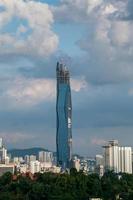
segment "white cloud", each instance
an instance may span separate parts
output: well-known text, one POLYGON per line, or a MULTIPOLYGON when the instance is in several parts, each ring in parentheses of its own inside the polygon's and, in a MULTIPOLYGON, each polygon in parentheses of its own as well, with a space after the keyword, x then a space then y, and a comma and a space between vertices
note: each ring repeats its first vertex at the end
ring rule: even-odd
POLYGON ((87 11, 88 14, 93 11, 96 7, 100 6, 103 2, 103 0, 95 0, 91 1, 93 0, 88 0, 88 10, 87 8, 88 13, 87 11))
POLYGON ((104 15, 106 15, 111 14, 117 11, 118 11, 118 7, 117 9, 114 5, 110 4, 108 4, 104 7, 103 14, 104 15))
POLYGON ((31 134, 29 135, 25 133, 17 132, 0 132, 0 137, 4 140, 2 141, 6 141, 6 144, 11 144, 15 145, 19 143, 18 142, 22 141, 20 142, 22 143, 28 140, 32 139, 36 139, 38 137, 32 134, 31 136, 31 134))
POLYGON ((128 95, 131 96, 133 96, 133 88, 130 88, 128 91, 128 95))
POLYGON ((100 15, 104 15, 108 16, 109 15, 116 14, 117 17, 122 14, 121 13, 125 12, 126 6, 127 6, 127 2, 121 1, 103 0, 61 0, 61 2, 60 6, 52 6, 52 10, 55 16, 56 20, 66 22, 77 22, 77 23, 81 22, 83 23, 89 21, 93 17, 98 19, 100 15))
POLYGON ((85 16, 87 16, 88 9, 87 11, 88 5, 88 0, 61 0, 61 4, 58 6, 52 6, 51 9, 56 19, 57 20, 63 22, 61 21, 65 22, 70 21, 68 22, 72 21, 77 22, 81 21, 82 20, 80 19, 85 20, 85 16))
POLYGON ((71 86, 73 91, 78 92, 79 92, 83 89, 87 89, 88 88, 88 84, 85 79, 84 77, 82 78, 72 79, 71 82, 71 86))
POLYGON ((44 102, 48 102, 53 100, 55 96, 55 81, 51 79, 31 79, 19 78, 15 80, 14 81, 11 87, 8 88, 5 95, 9 98, 14 106, 16 105, 18 107, 32 106, 44 101, 44 102))
MULTIPOLYGON (((1 93, 0 98, 0 104, 7 109, 18 109, 35 106, 43 102, 50 102, 55 101, 56 95, 56 83, 55 79, 50 79, 46 78, 42 79, 37 79, 31 78, 27 79, 23 77, 19 77, 19 78, 12 79, 6 80, 8 79, 2 80, 1 79, 1 83, 2 87, 0 89, 1 93)), ((88 85, 84 78, 76 78, 71 80, 71 87, 72 91, 76 92, 80 92, 80 91, 85 89, 89 86, 88 85)))
POLYGON ((126 1, 105 0, 101 1, 74 1, 70 0, 68 1, 62 1, 62 5, 56 9, 55 14, 57 20, 63 21, 63 19, 65 23, 83 23, 86 30, 86 34, 85 32, 84 35, 77 43, 80 49, 85 51, 85 55, 82 62, 80 62, 83 66, 80 72, 85 75, 88 82, 92 81, 96 83, 116 83, 124 81, 132 81, 133 70, 132 66, 133 56, 133 40, 132 36, 133 28, 133 21, 123 20, 123 17, 126 15, 128 2, 126 1), (61 10, 61 9, 64 5, 65 9, 66 10, 62 10, 65 14, 61 13, 61 10), (87 12, 89 6, 89 12, 87 12), (65 17, 69 15, 69 18, 65 17), (80 3, 82 5, 80 8, 80 3))
POLYGON ((104 139, 100 139, 100 138, 95 137, 91 139, 91 144, 94 145, 100 145, 101 146, 106 144, 106 141, 104 139))
MULTIPOLYGON (((86 25, 86 29, 87 28, 89 33, 94 32, 90 35, 92 35, 94 40, 100 40, 105 43, 110 43, 108 47, 109 47, 113 44, 120 46, 124 45, 131 40, 132 30, 132 23, 127 23, 129 22, 120 20, 122 13, 124 17, 124 15, 127 11, 127 1, 123 1, 101 0, 70 0, 61 0, 61 5, 56 7, 53 7, 53 12, 55 16, 56 20, 63 21, 63 20, 66 22, 71 23, 72 21, 78 23, 83 22, 81 23, 88 22, 84 24, 86 25)), ((92 38, 89 38, 90 41, 85 41, 85 45, 90 45, 91 41, 92 38)), ((94 43, 94 41, 91 42, 94 43)))
POLYGON ((120 46, 125 46, 129 45, 129 46, 133 44, 133 40, 132 36, 133 30, 133 24, 131 22, 125 21, 115 21, 117 22, 113 22, 111 28, 109 36, 110 35, 111 42, 112 40, 113 45, 120 46))
POLYGON ((116 49, 116 53, 118 52, 116 48, 113 51, 114 46, 123 47, 128 44, 131 48, 133 42, 132 35, 133 27, 132 22, 124 21, 120 20, 122 19, 122 15, 124 16, 127 11, 127 1, 97 0, 82 0, 84 1, 78 0, 62 0, 60 6, 54 7, 52 8, 53 14, 54 14, 57 21, 62 21, 66 22, 71 23, 72 21, 78 23, 82 23, 86 22, 85 25, 89 33, 88 37, 86 39, 82 39, 80 40, 85 41, 81 43, 84 44, 81 48, 88 51, 88 49, 92 48, 92 50, 96 42, 96 46, 100 45, 104 47, 103 51, 104 49, 105 53, 109 48, 109 53, 111 50, 113 54, 116 49), (104 43, 105 44, 107 45, 105 50, 105 48, 104 43))
POLYGON ((0 12, 0 29, 2 30, 3 26, 9 23, 13 20, 14 16, 20 20, 20 24, 16 31, 16 35, 15 36, 10 34, 10 32, 6 32, 6 38, 2 32, 1 30, 0 32, 1 32, 0 36, 1 40, 0 47, 2 50, 0 53, 15 53, 31 55, 47 56, 54 52, 56 49, 58 45, 58 38, 57 36, 51 29, 54 21, 52 13, 49 8, 48 4, 33 1, 15 0, 1 0, 1 4, 6 8, 3 12, 0 12), (25 38, 22 38, 20 34, 26 32, 26 28, 27 30, 27 34, 25 38), (23 20, 26 20, 27 24, 27 26, 23 24, 21 24, 23 20), (18 34, 19 32, 20 36, 19 38, 18 34), (10 44, 9 41, 9 37, 10 39, 10 44), (30 33, 28 33, 29 29, 30 33))

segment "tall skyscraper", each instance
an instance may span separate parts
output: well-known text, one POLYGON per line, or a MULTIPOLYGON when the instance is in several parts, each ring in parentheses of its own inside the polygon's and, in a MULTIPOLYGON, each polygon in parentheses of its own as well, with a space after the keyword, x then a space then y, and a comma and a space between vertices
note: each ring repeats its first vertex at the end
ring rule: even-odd
POLYGON ((57 124, 56 142, 57 148, 57 164, 59 167, 60 165, 62 169, 70 168, 70 165, 72 157, 72 109, 71 96, 70 81, 70 77, 68 69, 62 64, 61 65, 58 61, 57 66, 56 72, 57 74, 57 100, 56 104, 57 124))

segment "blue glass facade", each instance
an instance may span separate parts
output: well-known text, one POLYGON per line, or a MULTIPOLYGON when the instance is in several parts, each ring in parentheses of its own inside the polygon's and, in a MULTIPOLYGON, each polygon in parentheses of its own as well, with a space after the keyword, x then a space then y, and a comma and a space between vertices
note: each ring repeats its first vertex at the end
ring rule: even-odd
POLYGON ((57 131, 56 135, 57 155, 57 164, 62 167, 62 169, 70 168, 70 166, 72 155, 72 108, 71 99, 70 80, 69 73, 68 69, 61 64, 59 63, 57 63, 57 100, 56 104, 57 122, 57 131))

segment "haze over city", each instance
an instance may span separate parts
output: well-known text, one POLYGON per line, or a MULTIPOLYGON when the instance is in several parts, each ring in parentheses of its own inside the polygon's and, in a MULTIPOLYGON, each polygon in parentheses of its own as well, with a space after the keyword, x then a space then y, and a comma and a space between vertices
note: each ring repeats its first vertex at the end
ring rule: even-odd
POLYGON ((7 148, 44 147, 56 151, 56 65, 57 61, 61 61, 69 68, 71 80, 73 115, 72 131, 73 139, 73 152, 85 155, 95 155, 108 140, 114 139, 118 139, 121 144, 132 146, 133 118, 133 41, 132 37, 133 27, 133 1, 131 0, 65 0, 9 0, 0 0, 0 137, 4 138, 7 148))

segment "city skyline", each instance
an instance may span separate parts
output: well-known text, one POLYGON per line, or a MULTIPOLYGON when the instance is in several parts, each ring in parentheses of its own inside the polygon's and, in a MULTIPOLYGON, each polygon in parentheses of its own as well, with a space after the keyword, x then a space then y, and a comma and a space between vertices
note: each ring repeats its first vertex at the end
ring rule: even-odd
POLYGON ((133 118, 133 69, 132 65, 133 61, 133 41, 132 37, 133 25, 133 0, 122 0, 118 1, 112 0, 54 0, 32 0, 28 1, 20 0, 1 0, 0 3, 0 135, 4 140, 9 148, 21 148, 38 146, 47 148, 54 151, 56 150, 56 82, 55 65, 58 60, 62 60, 68 66, 71 73, 71 84, 73 104, 73 152, 85 155, 94 155, 99 151, 106 141, 118 139, 122 145, 126 145, 132 146, 133 118))

